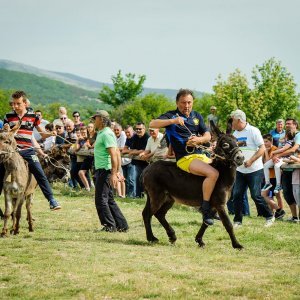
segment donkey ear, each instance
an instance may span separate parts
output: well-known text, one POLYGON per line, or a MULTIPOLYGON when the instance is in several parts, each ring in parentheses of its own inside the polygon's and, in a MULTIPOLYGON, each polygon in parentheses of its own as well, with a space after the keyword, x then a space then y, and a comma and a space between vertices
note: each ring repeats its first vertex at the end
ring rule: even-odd
POLYGON ((18 122, 9 132, 14 135, 15 133, 16 135, 16 133, 19 129, 21 126, 21 122, 18 122))
POLYGON ((233 119, 231 118, 229 118, 227 122, 226 133, 227 134, 231 134, 232 132, 232 125, 233 119))
POLYGON ((223 134, 220 130, 211 119, 210 122, 210 128, 212 135, 216 135, 214 136, 218 137, 222 134, 223 134))

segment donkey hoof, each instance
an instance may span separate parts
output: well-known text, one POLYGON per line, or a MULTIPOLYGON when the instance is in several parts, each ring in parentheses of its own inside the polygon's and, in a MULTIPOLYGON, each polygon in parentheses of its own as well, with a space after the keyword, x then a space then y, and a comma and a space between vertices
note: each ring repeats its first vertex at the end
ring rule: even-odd
POLYGON ((157 243, 160 241, 155 237, 151 237, 153 238, 147 240, 151 243, 157 243))
POLYGON ((170 236, 169 241, 171 244, 175 244, 175 243, 177 239, 176 237, 171 237, 170 236))
POLYGON ((241 244, 237 243, 238 244, 234 244, 233 247, 234 248, 240 250, 244 249, 244 248, 241 244))
POLYGON ((205 246, 205 242, 204 244, 203 240, 196 240, 198 239, 195 240, 199 247, 204 248, 205 246))

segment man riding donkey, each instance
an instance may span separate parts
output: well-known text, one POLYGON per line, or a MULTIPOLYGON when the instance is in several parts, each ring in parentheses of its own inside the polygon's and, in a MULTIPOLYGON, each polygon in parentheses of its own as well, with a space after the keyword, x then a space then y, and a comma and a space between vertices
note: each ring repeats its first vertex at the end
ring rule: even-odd
POLYGON ((213 215, 210 204, 210 198, 216 183, 219 176, 219 172, 209 164, 210 160, 204 153, 203 155, 201 148, 197 146, 207 143, 211 140, 211 135, 205 124, 202 116, 197 112, 192 110, 194 98, 193 92, 187 89, 180 89, 176 97, 176 101, 177 109, 163 114, 157 119, 151 121, 149 126, 155 128, 165 127, 168 138, 175 153, 177 165, 182 170, 192 174, 205 177, 203 184, 203 201, 202 206, 203 222, 207 225, 213 225, 213 215))
MULTIPOLYGON (((40 119, 31 111, 27 110, 27 97, 25 91, 17 91, 12 94, 12 103, 13 111, 5 115, 4 122, 4 127, 8 130, 14 128, 18 128, 15 137, 17 145, 17 149, 22 157, 27 161, 29 170, 34 176, 38 184, 49 203, 51 210, 57 210, 61 208, 60 204, 55 199, 51 187, 47 178, 35 153, 36 150, 44 156, 46 155, 39 149, 35 149, 33 145, 32 140, 33 128, 36 128, 43 138, 45 138, 55 133, 43 132, 40 126, 40 119)), ((2 192, 4 175, 5 175, 5 170, 1 164, 0 169, 0 193, 2 192)))

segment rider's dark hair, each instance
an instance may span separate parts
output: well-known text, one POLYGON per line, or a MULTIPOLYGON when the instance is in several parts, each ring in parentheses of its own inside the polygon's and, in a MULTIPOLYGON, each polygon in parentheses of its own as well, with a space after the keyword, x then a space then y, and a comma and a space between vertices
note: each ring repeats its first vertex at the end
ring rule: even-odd
POLYGON ((177 94, 176 97, 176 102, 178 102, 178 100, 179 100, 181 96, 191 95, 193 99, 195 98, 193 93, 194 92, 188 89, 180 89, 177 94))

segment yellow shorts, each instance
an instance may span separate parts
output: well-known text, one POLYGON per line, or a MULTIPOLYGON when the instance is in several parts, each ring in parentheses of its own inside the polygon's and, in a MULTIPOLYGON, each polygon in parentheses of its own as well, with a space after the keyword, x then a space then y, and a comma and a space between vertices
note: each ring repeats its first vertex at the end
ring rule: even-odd
POLYGON ((204 154, 192 154, 183 157, 177 161, 177 166, 184 171, 190 173, 189 168, 190 165, 193 160, 197 159, 204 162, 209 164, 210 163, 213 161, 204 154))

